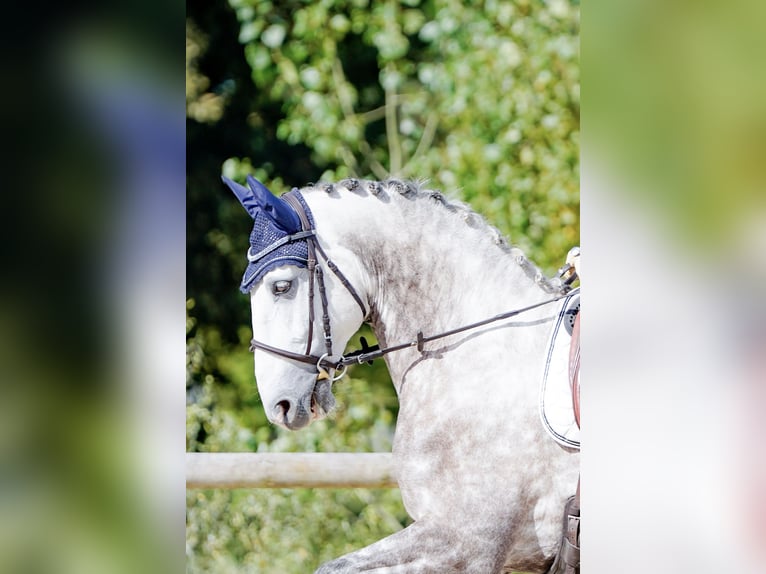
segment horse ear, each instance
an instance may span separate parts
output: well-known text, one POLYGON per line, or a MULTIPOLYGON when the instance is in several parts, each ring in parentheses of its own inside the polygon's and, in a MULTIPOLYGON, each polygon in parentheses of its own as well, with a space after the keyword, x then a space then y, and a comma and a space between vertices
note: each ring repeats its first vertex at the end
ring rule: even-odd
POLYGON ((257 202, 272 220, 285 231, 289 233, 300 231, 302 227, 299 216, 289 204, 280 198, 275 196, 259 181, 250 175, 247 175, 247 182, 255 197, 257 202))
POLYGON ((229 187, 246 210, 250 215, 254 219, 260 208, 252 191, 249 189, 235 182, 224 176, 222 176, 222 181, 229 187))
POLYGON ((225 177, 221 178, 235 194, 243 206, 254 219, 260 210, 279 227, 288 233, 293 233, 301 230, 301 224, 300 219, 292 207, 283 200, 275 196, 259 181, 248 174, 247 179, 249 189, 225 177))

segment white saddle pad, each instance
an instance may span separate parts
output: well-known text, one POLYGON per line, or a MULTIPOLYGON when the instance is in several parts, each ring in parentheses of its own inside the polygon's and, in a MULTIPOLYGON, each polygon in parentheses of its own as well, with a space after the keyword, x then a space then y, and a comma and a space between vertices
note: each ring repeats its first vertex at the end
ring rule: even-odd
POLYGON ((570 345, 574 320, 580 308, 580 287, 574 289, 562 300, 557 318, 553 325, 546 350, 544 372, 541 384, 540 399, 540 415, 544 428, 561 445, 576 449, 580 449, 580 430, 575 419, 568 373, 570 345))

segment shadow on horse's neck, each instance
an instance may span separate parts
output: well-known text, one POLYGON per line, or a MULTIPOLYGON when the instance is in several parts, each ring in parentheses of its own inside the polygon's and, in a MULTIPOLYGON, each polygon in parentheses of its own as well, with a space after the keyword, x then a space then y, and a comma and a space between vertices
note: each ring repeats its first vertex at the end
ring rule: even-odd
POLYGON ((509 304, 520 305, 546 295, 522 269, 515 258, 521 252, 496 239, 500 234, 484 222, 481 217, 464 208, 459 213, 423 198, 399 201, 410 210, 386 209, 392 213, 388 226, 391 233, 379 234, 360 250, 360 258, 374 278, 373 306, 388 327, 403 320, 407 323, 418 320, 421 328, 430 330, 451 328, 462 322, 472 322, 508 309, 509 304))

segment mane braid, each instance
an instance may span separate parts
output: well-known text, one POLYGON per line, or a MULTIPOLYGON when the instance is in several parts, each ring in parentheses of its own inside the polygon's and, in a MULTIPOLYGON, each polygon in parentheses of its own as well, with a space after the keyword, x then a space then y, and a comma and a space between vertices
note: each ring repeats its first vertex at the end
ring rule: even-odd
POLYGON ((559 277, 546 277, 540 268, 529 259, 519 247, 510 244, 498 229, 487 222, 485 218, 476 212, 466 203, 456 200, 450 200, 438 189, 432 189, 425 187, 427 180, 402 180, 391 178, 384 181, 362 180, 355 178, 348 178, 335 182, 325 182, 311 183, 300 190, 303 194, 320 192, 332 195, 348 192, 380 198, 382 193, 387 193, 392 196, 399 195, 416 200, 430 199, 430 204, 442 207, 453 213, 458 214, 467 225, 476 228, 483 227, 491 238, 492 242, 505 253, 510 255, 530 279, 547 293, 561 293, 564 287, 559 277))

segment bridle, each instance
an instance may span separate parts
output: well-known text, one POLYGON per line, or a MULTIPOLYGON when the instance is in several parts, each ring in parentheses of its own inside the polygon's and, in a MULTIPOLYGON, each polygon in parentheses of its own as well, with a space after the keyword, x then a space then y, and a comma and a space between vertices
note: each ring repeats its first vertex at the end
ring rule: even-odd
POLYGON ((305 354, 301 354, 271 346, 252 338, 250 351, 261 350, 295 361, 315 365, 319 373, 342 370, 333 380, 341 378, 345 372, 345 356, 335 363, 329 359, 333 354, 332 336, 327 297, 322 267, 318 265, 317 255, 323 259, 328 267, 338 278, 343 286, 347 289, 361 309, 364 321, 369 314, 360 296, 345 276, 325 252, 317 240, 316 232, 302 204, 294 195, 300 192, 294 190, 281 197, 296 211, 301 221, 302 231, 285 237, 266 249, 255 255, 248 254, 248 259, 255 260, 288 243, 299 241, 306 241, 308 250, 307 265, 309 277, 309 293, 308 297, 309 311, 309 327, 305 354), (320 356, 311 355, 315 316, 315 283, 318 288, 322 309, 322 324, 325 347, 325 353, 320 356))
POLYGON ((322 267, 318 265, 318 256, 322 258, 329 269, 333 272, 360 307, 364 322, 368 319, 369 312, 358 293, 337 266, 328 256, 317 240, 316 231, 311 222, 302 203, 295 196, 299 191, 295 189, 281 197, 295 210, 301 221, 302 231, 284 237, 259 253, 252 255, 248 252, 248 260, 254 261, 286 244, 298 241, 306 241, 308 249, 307 266, 309 277, 309 293, 308 297, 309 311, 309 327, 305 354, 301 354, 269 345, 255 339, 251 340, 250 351, 261 350, 291 360, 315 366, 319 374, 326 374, 334 381, 343 378, 347 365, 369 363, 389 353, 415 347, 421 354, 426 343, 480 327, 495 322, 510 318, 565 298, 576 275, 572 266, 566 266, 559 270, 559 275, 562 279, 562 291, 552 298, 437 334, 426 337, 421 330, 417 332, 416 338, 407 342, 383 348, 377 345, 369 347, 365 338, 361 337, 362 348, 334 361, 329 359, 333 354, 332 336, 324 278, 322 267), (311 355, 315 316, 315 282, 318 288, 322 309, 322 322, 325 350, 321 356, 311 355))

